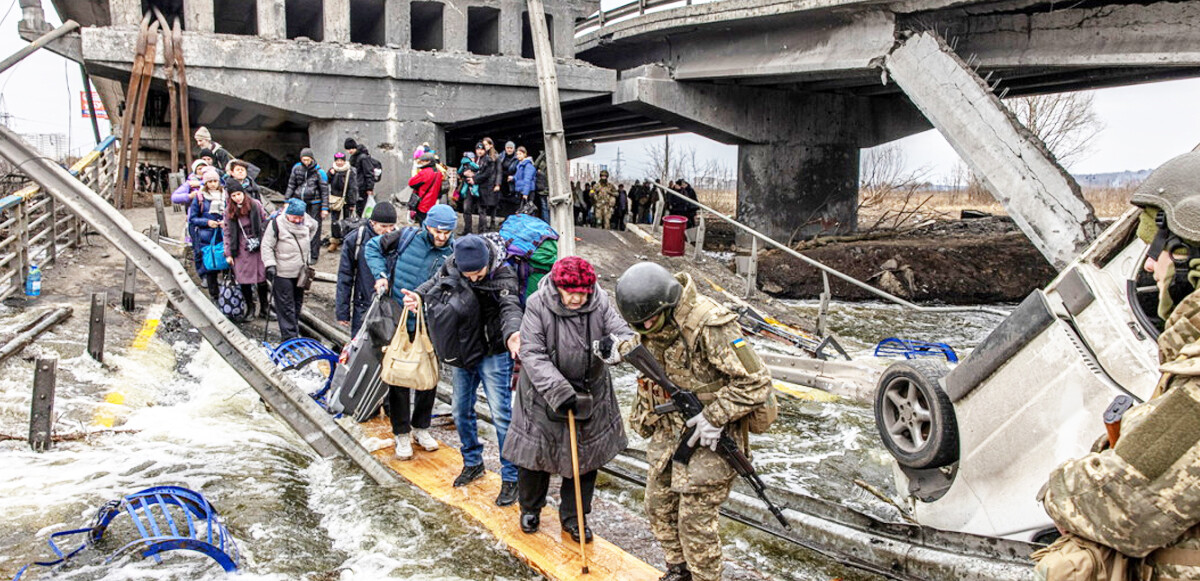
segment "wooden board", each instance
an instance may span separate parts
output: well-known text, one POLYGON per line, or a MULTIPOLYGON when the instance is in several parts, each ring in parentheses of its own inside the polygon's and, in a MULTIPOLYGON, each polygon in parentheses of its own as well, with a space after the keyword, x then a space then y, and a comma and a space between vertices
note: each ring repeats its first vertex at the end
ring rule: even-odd
MULTIPOLYGON (((464 487, 454 488, 451 483, 459 474, 463 464, 459 451, 443 444, 438 451, 427 452, 414 444, 414 458, 402 462, 395 455, 393 446, 371 452, 374 457, 439 501, 464 511, 487 529, 517 557, 538 572, 553 580, 587 580, 656 581, 663 573, 597 535, 587 547, 589 574, 582 575, 578 544, 561 532, 557 511, 548 506, 541 511, 541 526, 536 534, 525 534, 519 527, 519 506, 498 507, 493 503, 500 490, 501 482, 499 474, 489 471, 481 478, 464 487)), ((361 425, 367 437, 392 440, 390 423, 381 416, 361 425)))

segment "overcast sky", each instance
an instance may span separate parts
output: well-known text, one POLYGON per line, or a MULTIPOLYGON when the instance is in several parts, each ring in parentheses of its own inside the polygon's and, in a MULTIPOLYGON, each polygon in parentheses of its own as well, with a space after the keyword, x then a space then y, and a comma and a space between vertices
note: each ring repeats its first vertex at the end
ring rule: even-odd
MULTIPOLYGON (((1091 154, 1068 169, 1075 173, 1098 173, 1152 168, 1174 156, 1190 150, 1200 142, 1200 78, 1140 85, 1095 91, 1095 109, 1105 127, 1096 138, 1091 154)), ((78 65, 42 49, 0 76, 0 95, 4 112, 11 116, 10 125, 20 132, 69 134, 73 153, 88 151, 94 144, 90 123, 81 116, 79 99, 82 83, 78 65)), ((950 175, 958 157, 935 130, 900 140, 909 168, 928 167, 934 180, 950 175)), ((624 163, 624 174, 632 179, 646 173, 645 148, 653 139, 599 144, 596 154, 586 159, 599 163, 613 164, 619 147, 624 163)), ((736 148, 711 141, 694 134, 672 137, 673 144, 695 147, 699 160, 716 159, 736 171, 736 148)), ((0 55, 10 55, 25 45, 15 31, 21 13, 16 0, 6 3, 0 0, 0 5, 9 4, 0 23, 0 55)), ((49 1, 44 3, 47 19, 57 25, 58 17, 49 1)), ((101 134, 108 135, 108 123, 101 121, 101 134)), ((605 7, 624 2, 605 0, 605 7)))

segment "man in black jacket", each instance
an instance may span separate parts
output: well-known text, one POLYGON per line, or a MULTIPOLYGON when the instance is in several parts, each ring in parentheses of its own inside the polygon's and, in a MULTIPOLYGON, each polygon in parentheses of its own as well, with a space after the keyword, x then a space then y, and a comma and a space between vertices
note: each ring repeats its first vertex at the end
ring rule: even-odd
POLYGON ((351 329, 351 337, 357 335, 375 292, 376 279, 367 263, 365 247, 374 236, 387 234, 395 229, 398 214, 391 202, 381 202, 375 206, 368 224, 346 233, 344 237, 337 283, 335 307, 338 324, 351 329))
POLYGON ((315 160, 315 155, 311 148, 305 147, 300 151, 300 161, 293 166, 289 179, 284 199, 298 198, 304 202, 309 216, 317 222, 317 230, 311 241, 310 264, 316 264, 321 244, 322 221, 329 217, 329 188, 327 175, 315 160))
POLYGON ((360 194, 355 204, 355 216, 362 216, 369 197, 373 195, 375 185, 374 168, 369 151, 365 146, 361 146, 352 138, 347 138, 344 142, 344 148, 347 152, 349 164, 354 168, 357 175, 357 190, 360 194))
MULTIPOLYGON (((510 389, 513 361, 520 349, 520 330, 522 315, 517 275, 504 261, 504 251, 479 235, 466 235, 455 244, 453 257, 447 260, 436 276, 413 291, 404 291, 406 307, 415 311, 418 295, 423 298, 431 334, 440 359, 453 368, 453 416, 461 444, 464 466, 453 486, 464 486, 483 475, 483 445, 479 440, 475 410, 478 385, 483 384, 501 450, 504 444, 512 413, 512 395, 510 389)), ((495 502, 499 507, 514 504, 517 499, 517 466, 501 458, 502 488, 495 502)))

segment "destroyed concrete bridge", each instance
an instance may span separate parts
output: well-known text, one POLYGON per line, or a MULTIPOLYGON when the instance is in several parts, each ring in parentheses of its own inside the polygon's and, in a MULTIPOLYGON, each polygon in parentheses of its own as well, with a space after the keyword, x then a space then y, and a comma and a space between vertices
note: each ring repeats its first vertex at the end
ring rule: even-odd
MULTIPOLYGON (((1121 3, 1089 0, 1064 8, 1045 0, 899 0, 892 2, 840 0, 729 0, 692 5, 691 0, 643 0, 601 13, 596 0, 568 0, 546 7, 562 94, 564 130, 575 156, 593 151, 594 143, 689 130, 738 147, 738 204, 740 219, 781 240, 855 227, 859 150, 937 127, 1054 266, 1065 266, 1099 229, 1076 184, 1041 143, 1015 120, 999 97, 1085 89, 1200 75, 1200 2, 1121 3)), ((118 113, 132 64, 137 22, 150 7, 182 19, 195 125, 206 125, 235 155, 257 154, 284 162, 309 143, 326 160, 349 135, 368 145, 387 167, 382 192, 397 191, 413 145, 429 140, 451 161, 483 134, 534 145, 541 142, 537 87, 527 15, 521 0, 53 0, 58 13, 86 27, 51 48, 86 65, 109 111, 118 113)), ((26 37, 44 28, 38 0, 21 0, 26 37)), ((166 144, 164 124, 151 106, 146 119, 150 143, 166 144)))

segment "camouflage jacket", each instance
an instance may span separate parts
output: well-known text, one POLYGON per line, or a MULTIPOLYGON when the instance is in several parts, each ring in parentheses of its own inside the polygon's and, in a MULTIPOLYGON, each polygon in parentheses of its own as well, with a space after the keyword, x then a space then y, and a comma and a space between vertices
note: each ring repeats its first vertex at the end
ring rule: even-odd
MULTIPOLYGON (((705 405, 703 414, 714 426, 728 426, 727 431, 749 456, 747 429, 741 419, 766 401, 772 387, 772 381, 764 364, 743 337, 734 313, 709 298, 698 293, 690 276, 681 272, 675 276, 684 287, 682 296, 669 321, 659 333, 636 337, 663 366, 671 380, 682 388, 696 393, 705 405)), ((651 440, 647 452, 651 469, 658 473, 666 469, 683 433, 684 420, 679 414, 655 415, 654 406, 669 401, 664 391, 656 385, 648 383, 639 386, 629 423, 635 431, 651 440)), ((713 486, 725 486, 736 474, 716 453, 705 448, 699 448, 688 465, 675 464, 672 468, 672 490, 679 492, 699 492, 713 486)))
POLYGON ((614 206, 616 202, 616 198, 617 188, 610 182, 605 183, 597 183, 594 189, 594 206, 610 208, 614 206))
POLYGON ((1059 527, 1112 548, 1133 558, 1146 557, 1139 579, 1200 579, 1200 474, 1200 292, 1193 292, 1174 309, 1158 342, 1163 375, 1150 401, 1130 409, 1123 418, 1121 435, 1116 446, 1063 464, 1051 473, 1043 498, 1045 509, 1059 527))

